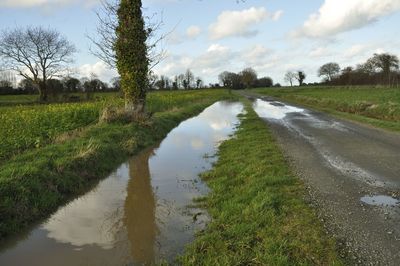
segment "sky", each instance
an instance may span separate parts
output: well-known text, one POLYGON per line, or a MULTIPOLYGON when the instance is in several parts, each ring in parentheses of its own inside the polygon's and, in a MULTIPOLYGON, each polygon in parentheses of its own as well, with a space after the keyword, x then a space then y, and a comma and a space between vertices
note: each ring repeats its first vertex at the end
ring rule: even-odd
MULTIPOLYGON (((224 71, 238 72, 247 67, 251 67, 257 71, 259 77, 269 76, 277 83, 285 84, 283 77, 286 72, 301 70, 307 74, 306 82, 315 82, 320 80, 317 73, 320 66, 328 62, 337 62, 342 68, 364 62, 375 53, 387 52, 400 56, 400 0, 248 0, 244 2, 232 0, 143 0, 144 13, 164 22, 158 33, 168 33, 159 48, 165 51, 165 59, 153 69, 156 74, 172 77, 189 69, 208 83, 218 82, 218 74, 224 71)), ((91 44, 86 35, 93 36, 98 22, 95 13, 99 8, 99 0, 0 0, 0 29, 31 25, 55 28, 78 48, 73 65, 77 77, 89 77, 92 72, 97 75, 105 82, 118 75, 116 71, 107 67, 104 63, 89 52, 91 44)))

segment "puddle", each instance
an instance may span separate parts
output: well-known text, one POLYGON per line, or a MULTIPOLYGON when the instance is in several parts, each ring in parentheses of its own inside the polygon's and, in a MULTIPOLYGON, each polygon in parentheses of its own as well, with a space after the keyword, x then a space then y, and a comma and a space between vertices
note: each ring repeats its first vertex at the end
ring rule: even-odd
POLYGON ((47 221, 33 229, 30 233, 10 239, 0 251, 0 265, 129 265, 145 265, 159 263, 165 260, 171 262, 183 250, 184 246, 193 240, 195 232, 203 229, 209 216, 202 210, 190 206, 196 197, 204 196, 209 190, 197 175, 211 168, 216 159, 214 155, 220 142, 229 138, 239 121, 237 115, 243 112, 243 106, 239 103, 219 102, 206 109, 198 116, 182 123, 176 128, 156 147, 146 150, 122 165, 112 174, 98 184, 96 188, 85 195, 74 200, 51 216, 47 221))
POLYGON ((379 206, 390 207, 396 206, 400 204, 400 201, 392 197, 383 195, 378 195, 374 196, 365 196, 361 198, 361 201, 369 205, 379 206))
POLYGON ((279 120, 285 118, 287 114, 294 113, 304 113, 305 110, 303 109, 292 106, 289 106, 279 102, 273 101, 265 101, 260 99, 256 99, 253 104, 253 107, 256 112, 259 116, 263 118, 279 120))

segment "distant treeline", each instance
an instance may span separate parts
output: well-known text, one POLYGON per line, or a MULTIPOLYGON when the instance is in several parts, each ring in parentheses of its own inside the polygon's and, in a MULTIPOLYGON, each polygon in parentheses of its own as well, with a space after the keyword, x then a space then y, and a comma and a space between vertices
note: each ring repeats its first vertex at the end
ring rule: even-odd
POLYGON ((250 68, 246 68, 238 73, 231 72, 225 71, 221 73, 218 77, 221 85, 226 88, 237 89, 252 88, 265 87, 280 86, 279 83, 274 85, 272 78, 266 77, 259 78, 257 73, 254 69, 250 68))
MULTIPOLYGON (((111 84, 102 81, 93 75, 91 78, 85 78, 79 79, 72 77, 68 77, 61 79, 47 79, 46 84, 49 94, 49 96, 55 98, 61 95, 65 94, 81 92, 86 93, 89 97, 91 93, 97 92, 118 91, 120 88, 119 82, 119 78, 115 78, 111 80, 111 84)), ((0 79, 0 95, 7 95, 30 94, 38 94, 38 89, 36 85, 30 80, 26 79, 21 80, 17 85, 17 88, 9 81, 5 79, 0 79)))
POLYGON ((359 64, 354 67, 352 66, 348 66, 342 69, 338 64, 333 62, 325 64, 319 68, 318 76, 325 78, 322 83, 332 85, 375 85, 396 86, 400 86, 399 60, 397 56, 389 53, 384 53, 378 54, 376 53, 364 63, 359 64))

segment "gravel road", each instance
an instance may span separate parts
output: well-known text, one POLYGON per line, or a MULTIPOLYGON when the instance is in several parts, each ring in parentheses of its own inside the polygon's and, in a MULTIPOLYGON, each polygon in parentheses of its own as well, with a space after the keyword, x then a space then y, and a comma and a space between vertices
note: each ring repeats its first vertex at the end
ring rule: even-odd
POLYGON ((293 167, 294 171, 303 179, 310 193, 310 202, 315 206, 321 219, 329 232, 338 239, 341 255, 347 258, 350 264, 371 265, 400 265, 400 134, 393 133, 352 122, 335 118, 329 115, 278 101, 272 98, 260 96, 250 92, 240 92, 254 101, 253 106, 255 110, 268 124, 293 167))

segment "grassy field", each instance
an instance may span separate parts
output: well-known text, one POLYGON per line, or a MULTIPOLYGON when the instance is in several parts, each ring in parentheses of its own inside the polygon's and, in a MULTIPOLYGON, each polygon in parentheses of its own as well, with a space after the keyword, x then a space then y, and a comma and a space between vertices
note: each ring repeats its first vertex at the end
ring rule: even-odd
MULTIPOLYGON (((42 147, 51 143, 61 134, 73 130, 85 127, 98 122, 99 114, 105 107, 110 105, 117 106, 123 106, 123 100, 115 93, 103 93, 102 96, 91 102, 36 105, 12 106, 0 107, 0 143, 0 163, 6 159, 29 149, 42 147)), ((148 94, 148 104, 147 109, 152 113, 174 109, 189 106, 192 102, 207 101, 208 98, 212 98, 222 92, 219 91, 204 90, 199 91, 171 92, 156 92, 148 94)), ((18 96, 12 96, 15 100, 19 97, 25 98, 25 94, 18 96)))
POLYGON ((304 185, 290 171, 288 165, 266 125, 255 113, 248 102, 247 107, 247 113, 243 118, 235 137, 223 143, 220 147, 218 161, 212 170, 202 176, 212 190, 209 196, 203 199, 199 199, 198 203, 206 207, 212 218, 205 231, 200 233, 194 243, 189 246, 186 252, 180 259, 180 263, 187 265, 342 265, 335 249, 335 242, 325 234, 322 226, 313 210, 308 206, 304 199, 305 191, 304 185))
MULTIPOLYGON (((24 105, 27 105, 38 104, 38 95, 0 95, 0 106, 24 105)), ((92 98, 96 99, 97 100, 102 100, 110 98, 114 98, 118 96, 119 94, 120 93, 112 92, 102 92, 100 93, 96 92, 98 93, 93 93, 92 98)), ((67 95, 70 96, 77 96, 81 99, 83 100, 87 97, 84 93, 71 93, 67 95)))
MULTIPOLYGON (((72 105, 68 104, 31 106, 33 113, 43 114, 55 107, 55 111, 44 116, 52 126, 58 130, 54 135, 77 126, 89 125, 77 133, 58 141, 49 141, 46 145, 28 149, 2 161, 0 172, 0 239, 8 235, 19 231, 31 223, 45 217, 72 197, 85 192, 100 179, 108 174, 129 156, 148 146, 153 144, 161 139, 181 121, 200 112, 209 105, 218 100, 234 97, 224 90, 205 90, 203 91, 156 93, 149 95, 149 110, 154 113, 151 119, 145 124, 119 122, 109 123, 96 123, 102 103, 89 103, 72 105), (75 126, 63 128, 60 119, 65 119, 66 124, 71 123, 75 126), (71 109, 81 109, 90 111, 77 111, 75 116, 71 114, 71 109)), ((27 112, 27 131, 21 132, 20 137, 25 138, 24 132, 29 132, 29 127, 35 127, 34 122, 29 120, 29 112, 27 112)), ((46 128, 38 126, 37 133, 46 132, 46 128)), ((10 110, 5 117, 14 115, 10 110)), ((21 108, 30 107, 15 107, 15 112, 21 108)), ((15 123, 21 123, 18 119, 15 123)))
POLYGON ((332 113, 340 116, 391 130, 400 131, 400 88, 379 88, 365 86, 367 87, 316 87, 294 88, 277 88, 255 89, 254 91, 259 93, 276 97, 332 113))

